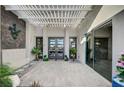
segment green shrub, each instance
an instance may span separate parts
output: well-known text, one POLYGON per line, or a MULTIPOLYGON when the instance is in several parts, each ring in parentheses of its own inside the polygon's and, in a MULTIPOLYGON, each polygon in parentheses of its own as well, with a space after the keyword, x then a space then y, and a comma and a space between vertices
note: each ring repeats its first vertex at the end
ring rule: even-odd
POLYGON ((71 48, 70 51, 71 56, 72 56, 74 62, 76 55, 77 51, 76 48, 71 48))
POLYGON ((11 87, 12 85, 12 83, 11 78, 10 80, 8 76, 14 74, 14 70, 8 66, 6 65, 0 65, 0 87, 11 87))
POLYGON ((41 54, 41 49, 39 48, 34 47, 31 52, 31 53, 35 55, 35 59, 38 60, 39 60, 39 54, 41 54))
POLYGON ((66 61, 68 61, 69 60, 66 54, 64 57, 65 62, 66 61))
POLYGON ((0 78, 0 87, 12 87, 12 83, 11 79, 8 78, 10 77, 5 76, 7 77, 4 77, 0 78))
POLYGON ((8 66, 6 65, 1 66, 0 64, 0 77, 3 77, 14 74, 14 70, 8 66))

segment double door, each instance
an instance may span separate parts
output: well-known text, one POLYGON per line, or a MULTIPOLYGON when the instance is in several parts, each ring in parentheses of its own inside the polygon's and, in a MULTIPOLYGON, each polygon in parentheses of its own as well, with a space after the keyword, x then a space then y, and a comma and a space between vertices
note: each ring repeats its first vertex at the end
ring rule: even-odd
POLYGON ((49 38, 48 39, 48 44, 49 42, 48 47, 48 55, 50 59, 63 59, 64 57, 64 38, 60 37, 51 37, 49 38))

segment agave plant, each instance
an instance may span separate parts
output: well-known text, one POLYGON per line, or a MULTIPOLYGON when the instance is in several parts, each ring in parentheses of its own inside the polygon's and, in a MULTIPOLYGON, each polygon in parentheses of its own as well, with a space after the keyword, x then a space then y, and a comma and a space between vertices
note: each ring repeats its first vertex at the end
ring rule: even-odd
POLYGON ((41 52, 40 48, 38 48, 34 47, 31 52, 31 53, 35 55, 35 60, 37 60, 38 62, 39 58, 39 54, 41 54, 41 52))

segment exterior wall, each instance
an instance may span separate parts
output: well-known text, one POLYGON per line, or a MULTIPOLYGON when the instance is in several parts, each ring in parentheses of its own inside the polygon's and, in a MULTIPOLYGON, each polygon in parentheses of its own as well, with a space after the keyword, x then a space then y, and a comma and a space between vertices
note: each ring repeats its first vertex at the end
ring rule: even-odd
POLYGON ((28 63, 32 60, 34 59, 34 57, 31 53, 32 48, 35 46, 35 33, 34 32, 36 31, 34 26, 28 23, 26 25, 26 48, 22 49, 2 49, 2 56, 3 62, 4 64, 8 64, 12 67, 14 68, 18 68, 28 63))
POLYGON ((34 31, 35 37, 43 37, 43 28, 41 27, 37 27, 36 25, 35 29, 35 33, 34 31))
POLYGON ((113 50, 112 60, 113 64, 112 62, 113 72, 113 74, 116 70, 115 71, 116 68, 115 67, 118 60, 119 57, 120 59, 121 54, 120 54, 124 49, 124 42, 123 44, 124 40, 124 11, 122 11, 122 12, 118 14, 112 18, 113 30, 113 40, 112 38, 113 43, 113 47, 112 52, 113 50))
POLYGON ((34 57, 31 53, 32 48, 35 47, 35 41, 36 43, 35 38, 37 36, 35 32, 36 32, 36 28, 31 24, 30 25, 27 21, 26 26, 26 56, 28 59, 28 61, 30 61, 34 59, 34 57))
POLYGON ((3 64, 9 64, 11 67, 16 68, 17 68, 27 63, 28 62, 26 58, 26 51, 25 47, 26 43, 26 38, 25 40, 26 36, 26 28, 25 21, 18 19, 18 17, 16 15, 9 11, 5 11, 4 7, 2 5, 1 10, 1 22, 0 26, 1 24, 2 38, 2 58, 3 64), (17 28, 17 30, 18 30, 22 31, 18 33, 17 39, 13 39, 10 31, 9 30, 9 26, 13 26, 11 25, 16 24, 17 28))
POLYGON ((26 42, 25 44, 26 39, 25 41, 26 35, 25 36, 26 31, 26 22, 24 20, 18 19, 18 16, 17 16, 10 11, 6 11, 4 7, 2 5, 1 10, 1 22, 2 38, 2 49, 21 49, 25 48, 26 42), (14 36, 15 32, 16 31, 17 36, 14 40, 13 34, 14 36), (16 30, 13 30, 14 29, 16 30))
POLYGON ((77 49, 78 48, 77 52, 78 51, 77 55, 78 57, 78 58, 80 61, 81 62, 85 63, 85 58, 86 50, 85 43, 81 44, 82 39, 90 27, 92 23, 97 15, 101 7, 102 6, 94 6, 92 11, 89 12, 86 17, 77 28, 76 30, 78 34, 78 39, 77 37, 78 41, 77 43, 78 43, 77 49))
POLYGON ((26 49, 6 49, 2 50, 2 55, 3 63, 8 65, 14 68, 17 68, 29 62, 26 58, 26 49))
POLYGON ((65 41, 64 39, 65 44, 64 49, 65 47, 64 52, 64 54, 68 56, 69 58, 69 37, 77 37, 77 33, 74 29, 70 28, 66 28, 62 27, 64 28, 55 28, 47 29, 49 28, 44 28, 43 33, 43 55, 47 55, 46 54, 48 55, 48 37, 64 37, 65 41))

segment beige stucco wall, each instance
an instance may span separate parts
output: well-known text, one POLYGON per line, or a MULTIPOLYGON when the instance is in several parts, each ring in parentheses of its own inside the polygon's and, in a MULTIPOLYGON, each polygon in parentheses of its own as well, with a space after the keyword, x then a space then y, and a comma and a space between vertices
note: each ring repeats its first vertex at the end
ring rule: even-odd
POLYGON ((2 52, 2 59, 4 64, 9 64, 11 67, 16 68, 20 67, 26 64, 33 59, 34 59, 34 57, 31 53, 31 49, 35 46, 35 34, 34 34, 36 30, 36 28, 32 25, 27 22, 26 25, 26 47, 23 49, 3 49, 2 52))
POLYGON ((29 62, 28 61, 26 58, 26 49, 4 49, 6 50, 2 50, 2 55, 3 63, 8 65, 14 68, 17 68, 29 62))
POLYGON ((112 52, 113 50, 112 61, 113 73, 113 75, 116 70, 116 64, 118 60, 118 58, 122 57, 121 56, 121 53, 124 49, 124 42, 123 44, 124 40, 124 11, 120 13, 112 18, 113 32, 113 37, 112 42, 113 40, 112 44, 113 42, 113 47, 112 52))
POLYGON ((31 24, 27 22, 26 25, 26 56, 28 59, 30 61, 34 59, 34 57, 31 53, 32 48, 35 47, 35 40, 36 34, 35 34, 37 30, 36 27, 31 24))

